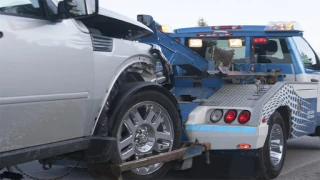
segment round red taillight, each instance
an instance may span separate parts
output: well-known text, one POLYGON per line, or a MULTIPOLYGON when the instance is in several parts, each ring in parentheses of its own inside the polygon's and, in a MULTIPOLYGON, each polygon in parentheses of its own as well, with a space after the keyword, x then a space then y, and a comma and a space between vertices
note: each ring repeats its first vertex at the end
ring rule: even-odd
POLYGON ((246 111, 243 111, 239 114, 238 121, 240 124, 244 124, 248 122, 250 120, 251 114, 249 111, 245 110, 246 111))
POLYGON ((231 123, 236 119, 237 115, 237 111, 235 110, 229 110, 225 115, 224 119, 226 123, 231 123))

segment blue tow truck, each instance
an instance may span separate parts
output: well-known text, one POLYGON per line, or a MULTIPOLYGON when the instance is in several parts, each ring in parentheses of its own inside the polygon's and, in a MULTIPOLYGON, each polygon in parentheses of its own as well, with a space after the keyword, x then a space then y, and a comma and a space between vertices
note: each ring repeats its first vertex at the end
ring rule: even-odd
MULTIPOLYGON (((178 101, 182 117, 182 144, 186 145, 190 142, 195 142, 190 146, 183 146, 177 150, 142 159, 126 162, 122 164, 109 166, 111 173, 121 179, 121 173, 138 167, 144 167, 152 164, 171 161, 179 159, 173 169, 184 170, 192 167, 192 158, 204 152, 208 159, 211 153, 249 156, 255 156, 259 164, 257 177, 265 179, 274 179, 280 174, 284 164, 286 153, 287 140, 303 136, 320 136, 320 62, 318 56, 303 36, 303 32, 298 22, 271 22, 267 25, 245 26, 239 25, 196 27, 177 29, 172 32, 168 32, 166 27, 154 21, 153 17, 148 15, 138 15, 138 21, 150 28, 154 33, 139 40, 140 43, 152 44, 152 53, 157 53, 159 77, 165 76, 168 81, 157 80, 159 83, 168 88, 178 101)), ((211 162, 207 159, 207 163, 211 162)))
POLYGON ((303 36, 303 30, 298 22, 271 22, 267 25, 255 26, 243 26, 239 25, 196 27, 177 29, 172 32, 166 32, 168 28, 155 22, 150 15, 138 15, 138 20, 153 30, 154 34, 140 40, 141 43, 155 44, 161 48, 162 52, 172 68, 170 89, 179 102, 183 119, 183 141, 197 141, 211 143, 210 152, 216 153, 249 155, 253 153, 256 155, 260 165, 258 174, 260 178, 271 179, 276 178, 280 173, 284 164, 286 153, 286 143, 288 139, 304 136, 320 136, 320 62, 318 56, 303 36))

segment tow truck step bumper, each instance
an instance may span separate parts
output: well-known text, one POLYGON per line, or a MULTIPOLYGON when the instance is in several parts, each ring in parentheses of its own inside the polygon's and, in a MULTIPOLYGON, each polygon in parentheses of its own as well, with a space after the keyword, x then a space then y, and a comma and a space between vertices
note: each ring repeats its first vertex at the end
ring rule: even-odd
POLYGON ((197 143, 199 142, 191 143, 185 142, 182 148, 173 151, 162 153, 158 155, 133 161, 127 162, 117 165, 113 165, 109 167, 109 170, 114 177, 113 178, 120 180, 122 179, 122 175, 121 177, 122 172, 128 171, 136 168, 143 167, 154 164, 159 163, 163 163, 172 161, 177 160, 176 164, 172 167, 177 170, 181 170, 188 169, 192 167, 192 158, 203 154, 203 152, 206 152, 206 161, 209 165, 210 164, 209 153, 208 149, 209 151, 211 144, 209 143, 197 143))
POLYGON ((208 142, 214 145, 210 150, 233 150, 238 149, 238 144, 249 144, 251 147, 251 149, 257 149, 263 147, 266 138, 268 133, 268 125, 258 127, 238 126, 231 125, 227 126, 219 125, 186 125, 186 130, 190 141, 198 140, 201 142, 208 142))

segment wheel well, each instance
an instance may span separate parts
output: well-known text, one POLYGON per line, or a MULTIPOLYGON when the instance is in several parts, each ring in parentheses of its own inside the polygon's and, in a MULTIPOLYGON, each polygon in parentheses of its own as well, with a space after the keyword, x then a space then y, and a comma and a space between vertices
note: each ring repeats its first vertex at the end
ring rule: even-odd
MULTIPOLYGON (((145 91, 156 91, 162 94, 163 94, 171 100, 178 111, 181 119, 181 114, 178 102, 177 101, 174 96, 170 93, 170 91, 163 87, 155 83, 149 82, 135 82, 131 83, 127 83, 122 85, 119 90, 113 102, 111 102, 111 106, 108 113, 108 117, 110 118, 109 124, 109 128, 113 128, 113 124, 116 117, 113 112, 118 112, 122 107, 127 98, 137 93, 145 91)), ((109 129, 109 133, 110 131, 112 129, 109 129)))
MULTIPOLYGON (((117 78, 114 84, 113 85, 105 103, 102 108, 103 108, 99 118, 96 118, 98 122, 97 121, 97 125, 102 125, 104 126, 108 124, 108 117, 110 113, 110 111, 109 111, 114 103, 114 99, 115 99, 121 86, 128 83, 141 82, 151 82, 155 80, 156 80, 155 69, 155 68, 150 61, 150 63, 146 62, 137 62, 130 65, 123 70, 117 78)), ((105 131, 103 132, 97 132, 102 136, 104 136, 109 132, 105 131)), ((96 125, 93 130, 95 135, 97 133, 96 129, 97 131, 96 125)))
POLYGON ((286 128, 287 133, 287 137, 288 139, 290 138, 291 130, 291 111, 289 107, 287 106, 282 106, 277 109, 277 110, 281 115, 284 121, 286 128))
MULTIPOLYGON (((146 83, 156 81, 157 79, 154 66, 152 66, 152 62, 138 62, 132 64, 124 69, 117 78, 112 86, 109 94, 102 107, 100 116, 96 120, 96 124, 93 130, 93 135, 104 137, 108 137, 110 134, 109 128, 111 125, 111 117, 112 113, 111 113, 116 106, 117 99, 116 99, 121 90, 123 85, 127 85, 137 83, 146 83)), ((109 158, 109 150, 104 149, 98 150, 100 149, 94 148, 97 146, 92 145, 91 152, 87 152, 86 157, 90 159, 100 161, 107 162, 109 158)), ((103 147, 99 141, 99 147, 103 147)))
POLYGON ((140 63, 136 63, 132 64, 129 66, 124 70, 121 73, 115 82, 108 97, 107 103, 111 103, 117 94, 120 87, 122 85, 126 83, 149 81, 150 81, 150 78, 150 74, 154 73, 153 71, 148 68, 148 64, 139 62, 140 63), (145 78, 148 77, 149 77, 149 78, 145 78))
POLYGON ((128 72, 125 74, 125 78, 126 82, 140 82, 145 81, 143 77, 139 73, 135 72, 128 72))

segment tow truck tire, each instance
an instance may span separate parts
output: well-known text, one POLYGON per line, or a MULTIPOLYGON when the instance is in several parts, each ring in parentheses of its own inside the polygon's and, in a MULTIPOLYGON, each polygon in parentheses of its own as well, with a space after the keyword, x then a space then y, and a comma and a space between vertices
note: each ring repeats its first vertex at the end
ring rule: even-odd
MULTIPOLYGON (((122 152, 128 149, 129 153, 131 148, 135 149, 135 154, 125 161, 131 161, 135 159, 140 158, 138 153, 146 151, 152 146, 155 148, 164 147, 157 141, 161 141, 160 137, 156 137, 157 131, 155 123, 147 123, 147 117, 142 117, 146 121, 136 125, 131 123, 135 120, 129 122, 128 117, 131 119, 137 118, 128 116, 131 112, 131 116, 139 111, 133 110, 141 105, 146 105, 149 107, 154 107, 153 110, 158 112, 158 108, 164 116, 161 116, 161 123, 159 127, 162 126, 161 132, 169 132, 165 130, 171 130, 169 138, 172 137, 171 144, 171 151, 179 148, 181 140, 181 118, 179 113, 173 102, 166 96, 162 93, 155 90, 144 90, 139 92, 138 92, 127 99, 119 112, 115 112, 116 116, 114 125, 111 129, 111 136, 117 138, 117 143, 111 157, 111 162, 104 164, 100 164, 98 166, 93 166, 88 170, 97 178, 102 179, 106 179, 106 177, 110 177, 110 173, 107 169, 109 164, 120 164, 124 162, 124 156, 122 152), (124 144, 126 140, 134 135, 134 143, 130 143, 127 147, 121 148, 120 143, 124 144), (127 127, 131 127, 134 131, 130 132, 128 138, 127 137, 124 129, 128 130, 127 127), (154 140, 152 145, 148 146, 149 141, 145 137, 150 140, 154 140), (167 127, 163 127, 164 124, 167 127)), ((171 168, 173 162, 168 162, 158 166, 154 165, 154 171, 138 174, 141 172, 137 170, 122 172, 122 179, 160 179, 164 177, 171 168)), ((166 136, 162 137, 166 139, 166 136)), ((155 118, 153 119, 160 120, 155 118)))
POLYGON ((260 155, 258 160, 259 164, 259 179, 273 179, 279 176, 284 165, 285 157, 286 157, 287 139, 287 132, 285 124, 281 115, 278 111, 275 111, 271 116, 268 123, 269 126, 268 135, 263 148, 260 149, 260 155), (280 154, 280 157, 275 157, 280 154), (272 146, 270 145, 273 144, 272 146))

